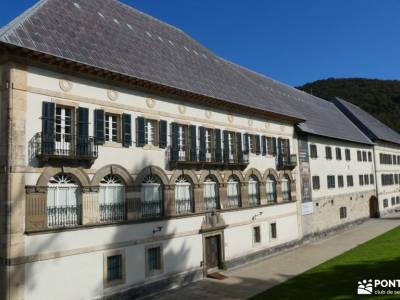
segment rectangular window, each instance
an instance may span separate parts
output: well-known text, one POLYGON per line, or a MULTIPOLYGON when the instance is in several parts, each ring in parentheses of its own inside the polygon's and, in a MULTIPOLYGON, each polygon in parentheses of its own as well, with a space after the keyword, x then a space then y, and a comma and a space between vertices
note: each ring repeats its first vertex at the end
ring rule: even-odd
POLYGON ((362 155, 360 150, 358 150, 357 153, 357 161, 362 161, 362 155))
POLYGON ((398 155, 397 158, 397 164, 400 164, 400 155, 398 155))
POLYGON ((340 219, 344 219, 347 218, 347 208, 345 207, 341 207, 340 210, 340 219))
POLYGON ((317 150, 317 146, 313 144, 311 145, 310 146, 310 157, 313 158, 317 158, 318 155, 317 150))
POLYGON ((261 243, 261 239, 260 226, 255 226, 257 227, 253 227, 253 242, 254 244, 258 244, 261 243))
POLYGON ((320 188, 320 181, 319 176, 313 176, 312 178, 313 190, 319 190, 320 188))
POLYGON ((395 184, 398 184, 399 182, 399 175, 397 174, 395 174, 394 177, 395 184))
POLYGON ((56 142, 57 142, 61 142, 60 146, 58 143, 57 143, 56 148, 57 149, 61 147, 63 143, 69 143, 72 141, 73 117, 73 109, 71 108, 66 107, 57 105, 56 107, 55 114, 55 134, 56 142))
POLYGON ((368 161, 371 162, 372 162, 372 153, 370 152, 368 152, 368 161))
POLYGON ((163 265, 162 260, 162 251, 161 246, 155 246, 157 247, 153 247, 147 248, 146 253, 147 276, 152 276, 158 274, 162 272, 163 265))
POLYGON ((215 141, 214 140, 215 134, 213 129, 206 128, 205 131, 205 159, 207 162, 211 162, 213 158, 213 154, 214 152, 213 150, 215 141))
POLYGON ((359 185, 362 186, 364 185, 364 176, 363 175, 359 175, 359 185))
POLYGON ((125 269, 124 263, 123 254, 118 251, 119 252, 114 252, 113 255, 109 254, 104 256, 104 272, 105 270, 104 279, 104 286, 107 287, 119 284, 122 284, 124 281, 125 274, 124 267, 125 269))
POLYGON ((393 164, 397 164, 397 157, 398 156, 394 155, 392 157, 393 164))
POLYGON ((106 113, 105 116, 105 140, 111 142, 119 142, 120 140, 120 116, 113 114, 106 113))
POLYGON ((332 159, 332 151, 331 147, 327 146, 325 148, 326 155, 326 159, 332 159))
POLYGON ((348 187, 352 187, 354 185, 353 180, 353 176, 351 175, 347 175, 347 185, 348 187))
POLYGON ((366 151, 363 151, 362 153, 362 157, 364 162, 367 161, 367 155, 366 151))
POLYGON ((277 224, 275 223, 271 223, 270 226, 270 231, 271 229, 270 235, 271 233, 271 239, 276 239, 277 237, 277 224))
POLYGON ((374 175, 372 174, 370 174, 370 184, 374 184, 374 175))
POLYGON ((396 196, 396 204, 400 204, 400 197, 398 196, 396 196))
POLYGON ((350 149, 345 149, 345 157, 346 161, 350 161, 351 160, 351 156, 350 149))
POLYGON ((338 175, 338 187, 340 188, 344 187, 344 179, 342 175, 338 175))
POLYGON ((384 199, 383 202, 383 207, 386 208, 388 207, 388 199, 384 199))
POLYGON ((257 150, 256 143, 256 135, 249 135, 251 134, 248 135, 249 141, 249 148, 250 152, 256 154, 257 150))
POLYGON ((145 144, 149 145, 158 146, 158 121, 149 119, 145 119, 145 144))
POLYGON ((328 175, 327 178, 327 184, 328 188, 335 188, 335 176, 331 175, 328 175))
POLYGON ((391 205, 394 206, 396 204, 395 199, 395 197, 392 197, 391 200, 391 205))
POLYGON ((341 150, 341 149, 337 147, 335 150, 336 152, 336 158, 337 160, 341 160, 342 159, 341 150))
POLYGON ((366 174, 364 176, 364 183, 365 185, 369 185, 369 176, 370 175, 366 174))

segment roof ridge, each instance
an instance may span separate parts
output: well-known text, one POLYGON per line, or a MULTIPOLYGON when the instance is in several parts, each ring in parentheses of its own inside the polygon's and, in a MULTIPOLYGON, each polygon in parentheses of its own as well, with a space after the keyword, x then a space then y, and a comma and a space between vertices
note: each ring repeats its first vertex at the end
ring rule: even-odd
POLYGON ((9 31, 14 29, 20 25, 36 12, 39 9, 50 0, 40 0, 32 6, 27 9, 21 14, 2 27, 0 29, 0 38, 1 38, 6 35, 9 31))

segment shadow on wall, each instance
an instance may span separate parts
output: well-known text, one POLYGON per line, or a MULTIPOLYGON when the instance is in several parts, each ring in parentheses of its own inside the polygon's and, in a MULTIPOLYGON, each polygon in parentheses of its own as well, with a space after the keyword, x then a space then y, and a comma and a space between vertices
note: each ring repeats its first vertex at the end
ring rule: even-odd
MULTIPOLYGON (((65 290, 77 290, 76 279, 79 275, 74 278, 72 271, 64 271, 67 263, 84 254, 63 257, 53 261, 47 260, 53 265, 55 285, 51 285, 51 279, 40 276, 41 265, 33 266, 40 263, 34 263, 31 267, 25 268, 25 285, 26 295, 33 295, 29 299, 38 299, 34 297, 36 289, 53 289, 51 296, 57 295, 57 299, 73 300, 78 299, 86 300, 88 297, 114 294, 118 290, 125 290, 147 281, 153 282, 158 279, 165 278, 167 265, 171 274, 185 271, 193 249, 187 239, 183 237, 174 240, 168 239, 177 233, 170 220, 156 220, 145 223, 97 227, 86 229, 77 229, 76 237, 84 230, 89 231, 85 234, 101 234, 101 230, 111 230, 115 231, 108 241, 100 242, 94 246, 108 246, 103 250, 97 250, 89 255, 97 256, 95 260, 91 259, 87 261, 80 259, 80 269, 87 274, 94 275, 96 279, 96 286, 91 285, 88 292, 79 292, 83 296, 73 297, 65 293, 65 290), (123 250, 124 254, 125 276, 125 283, 105 288, 103 280, 103 254, 123 250), (145 252, 148 247, 162 245, 162 271, 158 272, 151 276, 138 276, 138 274, 146 274, 145 262, 146 256, 145 252), (93 270, 93 260, 100 265, 93 270), (57 291, 57 286, 61 287, 62 291, 57 291), (101 270, 101 274, 97 274, 97 270, 101 270), (137 230, 145 231, 139 234, 137 230), (139 239, 138 243, 131 242, 139 239), (173 264, 173 270, 170 269, 173 264)), ((30 249, 35 249, 35 253, 52 253, 53 246, 64 243, 62 235, 74 234, 74 230, 52 234, 41 234, 40 239, 35 239, 35 243, 29 243, 30 249)), ((152 164, 147 161, 142 161, 139 167, 135 168, 134 172, 138 173, 142 169, 152 164)), ((25 265, 21 264, 21 269, 12 270, 11 274, 12 280, 18 277, 25 265)), ((160 287, 153 285, 151 290, 142 290, 139 292, 156 293, 160 287)), ((182 276, 179 280, 184 281, 192 278, 182 276)), ((170 282, 172 286, 180 281, 170 282)), ((129 299, 136 297, 132 293, 129 299)), ((74 249, 73 245, 68 249, 74 249)), ((26 222, 22 220, 22 225, 26 222)), ((81 287, 85 285, 79 283, 81 287)))

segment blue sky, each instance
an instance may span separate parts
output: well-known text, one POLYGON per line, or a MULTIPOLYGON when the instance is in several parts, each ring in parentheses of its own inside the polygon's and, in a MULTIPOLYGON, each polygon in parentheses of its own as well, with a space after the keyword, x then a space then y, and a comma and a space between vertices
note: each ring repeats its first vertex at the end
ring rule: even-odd
MULTIPOLYGON (((294 86, 319 79, 331 77, 361 77, 387 79, 400 79, 400 40, 399 36, 400 22, 400 0, 249 0, 243 1, 221 0, 122 0, 126 3, 155 17, 180 28, 217 54, 227 59, 278 80, 294 86)), ((0 26, 5 24, 37 1, 33 0, 5 0, 0 2, 0 26)))

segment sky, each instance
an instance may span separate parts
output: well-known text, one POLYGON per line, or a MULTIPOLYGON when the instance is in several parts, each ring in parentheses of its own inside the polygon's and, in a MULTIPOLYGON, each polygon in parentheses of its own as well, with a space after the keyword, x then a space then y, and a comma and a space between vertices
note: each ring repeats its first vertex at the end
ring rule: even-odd
MULTIPOLYGON (((298 86, 311 81, 328 78, 359 77, 385 79, 400 79, 400 0, 216 0, 122 0, 127 4, 181 29, 219 56, 265 75, 293 86, 298 86)), ((0 26, 4 25, 36 2, 36 0, 2 0, 0 4, 0 26)))

